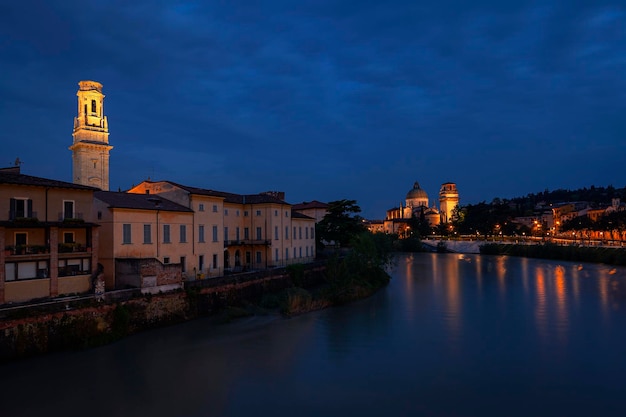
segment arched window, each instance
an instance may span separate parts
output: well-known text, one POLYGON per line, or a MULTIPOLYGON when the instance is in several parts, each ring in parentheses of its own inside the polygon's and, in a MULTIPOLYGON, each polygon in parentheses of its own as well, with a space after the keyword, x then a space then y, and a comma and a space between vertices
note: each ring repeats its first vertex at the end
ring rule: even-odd
POLYGON ((91 111, 92 113, 96 113, 97 110, 96 105, 96 100, 92 100, 91 103, 91 111))

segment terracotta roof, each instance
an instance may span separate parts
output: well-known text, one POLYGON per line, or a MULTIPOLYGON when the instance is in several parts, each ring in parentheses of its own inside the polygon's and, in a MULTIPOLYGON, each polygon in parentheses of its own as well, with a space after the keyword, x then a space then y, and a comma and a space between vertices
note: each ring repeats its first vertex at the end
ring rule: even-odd
POLYGON ((139 194, 120 192, 98 191, 93 194, 96 198, 108 204, 110 208, 122 208, 146 210, 174 211, 183 212, 194 212, 189 208, 154 194, 139 194))
POLYGON ((77 184, 61 181, 38 177, 21 174, 19 170, 11 169, 0 169, 0 184, 22 185, 27 186, 32 186, 52 188, 63 188, 93 191, 99 190, 98 188, 77 184))
POLYGON ((246 194, 244 195, 206 189, 184 185, 168 181, 164 181, 187 191, 192 194, 212 196, 224 198, 225 202, 240 204, 258 204, 265 203, 286 204, 290 204, 270 194, 263 193, 257 194, 246 194))
POLYGON ((324 209, 328 209, 328 204, 314 200, 310 202, 304 202, 296 204, 295 204, 291 207, 295 210, 313 209, 315 208, 324 209))
POLYGON ((293 211, 293 208, 292 210, 292 218, 296 218, 305 219, 315 220, 315 219, 309 216, 307 216, 303 214, 296 211, 293 211))

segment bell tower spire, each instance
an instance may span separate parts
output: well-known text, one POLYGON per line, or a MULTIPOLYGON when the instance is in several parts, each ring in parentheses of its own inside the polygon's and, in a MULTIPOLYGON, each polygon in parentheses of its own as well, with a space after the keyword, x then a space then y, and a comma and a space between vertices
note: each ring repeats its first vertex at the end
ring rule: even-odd
POLYGON ((96 187, 106 191, 109 191, 109 151, 114 147, 109 145, 109 135, 107 118, 104 114, 104 108, 103 104, 105 96, 102 92, 102 84, 94 81, 79 81, 78 100, 78 108, 77 117, 74 118, 73 143, 69 148, 72 152, 73 166, 73 183, 96 187))

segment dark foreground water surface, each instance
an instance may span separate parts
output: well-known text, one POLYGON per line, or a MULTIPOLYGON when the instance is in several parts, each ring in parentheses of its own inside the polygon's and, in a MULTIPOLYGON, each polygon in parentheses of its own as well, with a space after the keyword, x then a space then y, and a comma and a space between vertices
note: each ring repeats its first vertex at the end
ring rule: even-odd
POLYGON ((0 366, 0 416, 446 416, 626 416, 626 268, 515 258, 449 254, 399 255, 390 285, 367 300, 294 318, 256 317, 217 327, 205 319, 137 335, 115 344, 78 353, 55 354, 0 366))

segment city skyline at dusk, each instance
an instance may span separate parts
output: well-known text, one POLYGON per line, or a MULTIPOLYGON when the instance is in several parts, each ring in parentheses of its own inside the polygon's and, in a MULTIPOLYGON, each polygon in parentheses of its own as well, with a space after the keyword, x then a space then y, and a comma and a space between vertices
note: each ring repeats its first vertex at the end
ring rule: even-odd
POLYGON ((254 3, 154 2, 45 2, 29 0, 0 6, 1 123, 3 127, 0 167, 9 166, 19 156, 25 174, 71 182, 72 123, 76 113, 76 92, 81 79, 102 82, 111 143, 110 188, 126 190, 148 178, 244 194, 273 190, 285 191, 289 203, 314 200, 356 199, 366 218, 383 218, 385 210, 401 202, 416 180, 434 203, 442 182, 456 182, 462 204, 514 197, 546 189, 626 185, 623 169, 626 132, 626 8, 620 1, 472 2, 443 1, 429 7, 411 2, 270 2, 259 6, 254 3))

